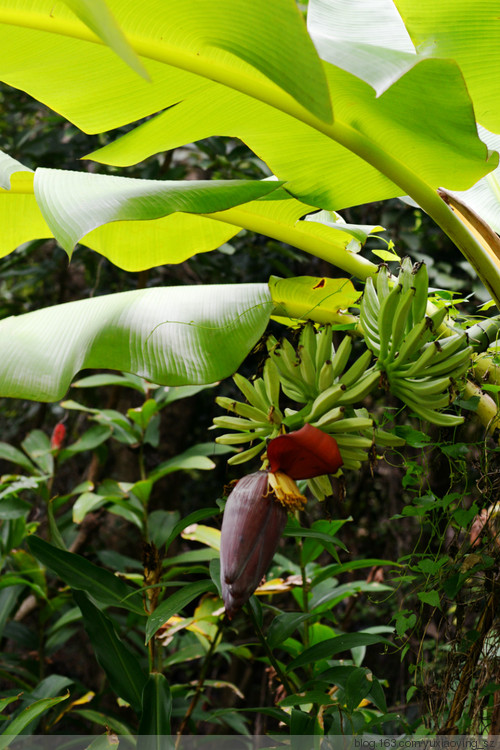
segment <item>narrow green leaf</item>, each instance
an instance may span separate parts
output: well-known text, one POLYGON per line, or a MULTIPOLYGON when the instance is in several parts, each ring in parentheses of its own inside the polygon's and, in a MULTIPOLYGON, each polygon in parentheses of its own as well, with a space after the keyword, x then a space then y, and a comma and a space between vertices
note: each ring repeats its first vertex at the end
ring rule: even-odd
POLYGON ((331 659, 337 654, 355 647, 376 644, 383 644, 390 645, 390 641, 380 636, 363 633, 360 632, 343 634, 314 645, 304 651, 297 657, 290 662, 286 670, 288 672, 302 666, 314 663, 322 659, 331 659))
POLYGON ((30 536, 28 540, 28 546, 37 559, 58 575, 72 588, 85 591, 93 597, 104 604, 116 606, 130 610, 140 614, 144 614, 140 593, 137 593, 122 580, 110 572, 95 565, 79 555, 59 549, 38 537, 30 536))
POLYGON ((272 622, 266 637, 269 647, 272 649, 276 648, 294 632, 299 626, 303 622, 315 616, 315 613, 286 612, 276 616, 272 622))
POLYGON ((7 724, 4 730, 0 736, 0 750, 5 750, 12 742, 12 738, 19 735, 28 724, 41 714, 46 712, 52 707, 65 700, 69 697, 69 691, 66 695, 53 698, 48 698, 39 700, 31 704, 7 724))
POLYGON ((162 750, 168 747, 173 748, 173 740, 170 744, 167 736, 171 734, 170 720, 172 709, 172 700, 169 685, 163 674, 157 673, 151 673, 144 687, 142 698, 142 714, 138 731, 137 750, 162 750))
POLYGON ((148 618, 146 625, 146 642, 148 642, 161 626, 173 615, 179 612, 184 607, 202 594, 208 591, 216 591, 213 582, 209 579, 186 584, 178 591, 162 602, 148 618))
POLYGON ((0 713, 2 713, 5 707, 11 703, 19 699, 19 698, 24 694, 20 693, 18 695, 0 699, 0 713))
POLYGON ((8 443, 0 442, 0 459, 14 463, 22 468, 30 474, 37 473, 37 470, 34 465, 25 454, 9 444, 8 443))
POLYGON ((85 593, 74 591, 73 596, 82 613, 85 628, 92 643, 96 658, 105 673, 114 692, 133 706, 138 713, 141 709, 142 690, 146 684, 146 677, 136 657, 126 646, 117 633, 112 619, 99 610, 89 599, 85 593))
POLYGON ((85 368, 121 369, 138 374, 154 382, 172 385, 212 383, 233 373, 265 330, 272 304, 267 284, 242 284, 145 289, 73 302, 6 319, 0 322, 0 348, 4 353, 0 362, 0 395, 46 401, 57 400, 63 397, 76 372, 85 368))
POLYGON ((104 425, 94 425, 84 432, 85 433, 72 444, 60 451, 59 458, 60 460, 64 460, 78 453, 86 451, 92 450, 100 445, 108 439, 112 433, 111 427, 104 425))
POLYGON ((54 500, 55 499, 51 498, 48 503, 47 508, 47 512, 49 524, 50 536, 52 543, 57 547, 61 549, 66 550, 66 546, 63 539, 59 529, 57 523, 54 513, 54 500))

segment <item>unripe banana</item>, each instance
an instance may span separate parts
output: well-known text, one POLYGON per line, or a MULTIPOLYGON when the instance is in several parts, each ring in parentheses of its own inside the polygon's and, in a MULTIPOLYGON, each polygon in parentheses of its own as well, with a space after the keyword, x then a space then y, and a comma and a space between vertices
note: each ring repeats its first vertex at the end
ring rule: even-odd
POLYGON ((368 456, 367 452, 361 448, 351 447, 342 448, 341 454, 344 462, 345 467, 349 461, 363 461, 367 460, 368 456))
POLYGON ((413 285, 413 263, 409 256, 405 256, 401 261, 400 270, 398 278, 398 282, 402 288, 402 293, 405 294, 413 285))
POLYGON ((315 389, 316 383, 316 372, 313 358, 311 356, 310 352, 303 346, 299 346, 299 371, 302 379, 310 389, 315 389))
POLYGON ((383 446, 394 447, 398 447, 403 445, 407 442, 404 439, 394 434, 384 430, 380 429, 376 429, 374 432, 374 442, 383 446))
POLYGON ((452 356, 457 350, 466 350, 468 347, 467 336, 465 331, 458 333, 442 339, 438 339, 436 343, 438 344, 438 353, 435 359, 436 364, 452 356))
POLYGON ((328 411, 321 417, 317 420, 313 422, 310 421, 310 417, 306 417, 305 421, 310 422, 314 426, 326 432, 331 432, 334 425, 339 421, 344 422, 343 416, 345 412, 345 407, 334 407, 328 411))
POLYGON ((444 374, 449 373, 451 377, 458 378, 466 372, 471 365, 472 348, 468 348, 457 352, 453 355, 440 362, 434 364, 426 369, 425 375, 433 378, 444 374))
POLYGON ((336 405, 340 397, 345 392, 345 386, 342 384, 335 384, 322 393, 320 393, 313 403, 309 414, 307 420, 310 423, 314 422, 336 405))
POLYGON ((341 382, 348 388, 354 384, 357 383, 360 378, 366 371, 372 359, 372 352, 368 349, 366 349, 353 364, 341 377, 341 382))
POLYGON ((257 433, 257 430, 252 433, 227 433, 216 437, 214 442, 224 445, 235 445, 242 444, 253 441, 257 439, 262 440, 263 435, 257 433))
POLYGON ((331 361, 333 355, 332 334, 332 330, 331 325, 326 325, 322 327, 317 335, 316 344, 316 356, 315 361, 316 371, 319 373, 324 364, 328 361, 331 361))
POLYGON ((345 335, 335 352, 332 362, 333 367, 332 371, 332 375, 334 379, 340 376, 344 370, 349 358, 352 348, 352 339, 349 335, 345 335))
POLYGON ((335 438, 340 449, 342 455, 345 448, 350 448, 369 449, 373 444, 373 439, 364 436, 345 433, 337 433, 335 438))
POLYGON ((420 321, 425 317, 428 299, 428 271, 425 263, 421 262, 416 264, 415 264, 413 272, 413 285, 415 289, 415 294, 412 305, 413 319, 414 325, 420 321))
POLYGON ((317 376, 317 388, 320 393, 333 385, 334 380, 333 371, 333 365, 332 361, 328 360, 323 364, 317 376))
POLYGON ((439 410, 447 407, 450 403, 450 392, 445 393, 429 395, 425 397, 421 397, 398 383, 398 385, 392 388, 392 393, 403 401, 408 405, 415 409, 423 407, 429 410, 439 410))
POLYGON ((243 463, 255 457, 265 450, 265 442, 261 441, 256 445, 251 448, 236 454, 232 456, 228 459, 227 463, 231 465, 235 465, 243 463))
POLYGON ((222 408, 236 413, 241 416, 257 422, 268 422, 268 414, 267 412, 247 404, 225 397, 218 396, 216 399, 216 403, 222 408))
MULTIPOLYGON (((345 418, 332 424, 329 430, 330 434, 345 433, 362 430, 367 430, 373 428, 373 422, 371 419, 363 417, 352 417, 348 418, 345 418)), ((319 424, 315 425, 319 427, 319 424)))
POLYGON ((366 372, 365 376, 358 381, 358 383, 352 386, 341 395, 337 402, 338 405, 348 405, 364 399, 376 386, 380 377, 380 371, 376 369, 371 370, 366 372))
MULTIPOLYGON (((359 470, 362 466, 362 461, 361 461, 357 459, 352 459, 349 457, 345 457, 344 460, 343 468, 350 470, 354 470, 352 471, 359 470)), ((366 460, 367 456, 365 456, 362 460, 366 460)))
POLYGON ((400 301, 393 319, 391 335, 391 345, 388 357, 390 360, 394 358, 405 335, 406 329, 412 330, 412 322, 409 318, 409 312, 410 312, 414 296, 414 289, 412 287, 400 295, 400 301))
POLYGON ((380 304, 382 303, 383 299, 389 295, 390 289, 388 280, 390 275, 387 266, 384 264, 379 266, 379 269, 376 278, 376 283, 378 299, 380 304))
POLYGON ((280 381, 278 369, 272 359, 268 358, 264 364, 263 373, 263 380, 258 379, 263 385, 269 402, 275 406, 279 406, 280 385, 280 381))
POLYGON ((416 361, 410 365, 411 366, 403 371, 405 377, 425 377, 427 374, 426 368, 431 364, 433 360, 439 352, 438 346, 434 340, 420 355, 416 361))
POLYGON ((366 316, 373 325, 377 325, 380 308, 380 303, 379 298, 377 295, 372 277, 368 277, 366 281, 362 299, 361 306, 364 310, 366 316))
POLYGON ((397 358, 387 364, 385 369, 389 372, 401 369, 412 356, 416 352, 431 338, 432 334, 430 319, 425 318, 414 326, 410 332, 405 337, 401 345, 397 358))
POLYGON ((218 416, 213 419, 214 426, 218 428, 244 431, 253 430, 259 428, 271 428, 271 424, 267 421, 258 421, 245 419, 237 417, 232 417, 228 415, 218 416))
POLYGON ((316 335, 315 328, 312 322, 307 322, 302 328, 299 341, 299 345, 305 349, 306 349, 313 362, 315 362, 316 352, 316 335))
POLYGON ((424 420, 440 426, 445 426, 447 427, 456 426, 464 422, 464 418, 463 417, 437 411, 428 408, 418 403, 411 400, 406 400, 407 405, 424 420))
POLYGON ((386 359, 388 352, 388 348, 392 331, 392 324, 396 310, 400 302, 400 297, 402 289, 401 284, 396 284, 386 298, 382 301, 380 309, 379 318, 380 352, 379 357, 382 362, 386 359))
POLYGON ((318 500, 323 501, 327 496, 331 496, 333 493, 331 483, 328 475, 322 475, 306 481, 311 490, 318 500))
POLYGON ((249 403, 249 404, 266 413, 268 411, 269 405, 268 400, 263 400, 251 382, 239 373, 234 373, 233 378, 236 385, 249 403))
POLYGON ((429 396, 441 393, 446 390, 449 390, 451 383, 451 378, 447 375, 446 377, 432 378, 420 380, 405 378, 399 378, 390 382, 392 388, 392 382, 398 387, 402 387, 419 398, 425 398, 429 396))

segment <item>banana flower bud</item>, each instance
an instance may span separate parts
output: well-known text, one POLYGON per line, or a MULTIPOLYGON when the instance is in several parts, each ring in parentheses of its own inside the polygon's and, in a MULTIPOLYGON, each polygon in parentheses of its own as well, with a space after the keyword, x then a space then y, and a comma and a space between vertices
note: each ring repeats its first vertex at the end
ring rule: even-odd
POLYGON ((220 558, 221 562, 221 589, 227 615, 231 619, 246 602, 258 586, 270 565, 287 520, 287 510, 296 510, 304 507, 306 500, 297 487, 295 480, 336 472, 342 463, 336 440, 307 424, 301 430, 277 437, 269 443, 267 453, 271 471, 258 471, 240 479, 229 496, 225 508, 221 532, 220 558))

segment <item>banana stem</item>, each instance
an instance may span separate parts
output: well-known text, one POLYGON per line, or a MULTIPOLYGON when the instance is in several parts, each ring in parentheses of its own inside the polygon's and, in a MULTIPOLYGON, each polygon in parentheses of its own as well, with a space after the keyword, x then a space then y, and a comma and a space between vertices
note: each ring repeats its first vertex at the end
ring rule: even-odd
POLYGON ((481 422, 487 429, 488 434, 492 434, 495 430, 500 429, 500 419, 498 415, 498 409, 494 400, 487 394, 483 392, 479 386, 470 380, 468 380, 463 393, 466 398, 479 397, 479 401, 476 413, 481 422))

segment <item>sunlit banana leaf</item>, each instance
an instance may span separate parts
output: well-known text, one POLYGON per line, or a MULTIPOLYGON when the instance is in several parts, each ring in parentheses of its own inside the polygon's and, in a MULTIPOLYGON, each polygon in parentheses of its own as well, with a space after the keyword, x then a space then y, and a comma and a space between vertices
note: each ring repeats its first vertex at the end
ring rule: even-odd
POLYGON ((0 152, 6 184, 10 180, 11 190, 0 190, 0 254, 5 255, 26 240, 55 236, 69 254, 77 240, 97 251, 122 268, 135 271, 167 263, 180 263, 194 254, 215 249, 239 232, 242 227, 259 232, 303 249, 362 277, 375 271, 373 264, 352 254, 358 252, 371 232, 380 231, 382 227, 347 225, 337 216, 314 214, 305 222, 298 220, 311 211, 311 207, 291 197, 276 180, 252 181, 171 182, 133 179, 59 170, 39 169, 34 175, 15 160, 0 152), (218 210, 252 198, 237 209, 218 210), (185 211, 198 211, 200 215, 185 211))
POLYGON ((308 30, 321 58, 358 76, 373 87, 379 96, 396 80, 420 61, 410 37, 396 8, 391 0, 348 0, 309 0, 307 19, 308 30))
POLYGON ((445 184, 452 189, 466 189, 497 165, 497 157, 488 157, 487 149, 478 137, 470 99, 458 66, 448 60, 421 60, 377 98, 372 86, 348 72, 325 63, 335 115, 335 123, 328 127, 313 127, 251 98, 213 84, 210 94, 206 89, 187 98, 116 141, 90 155, 91 159, 118 166, 136 163, 153 154, 217 134, 239 137, 264 161, 279 178, 287 181, 286 189, 305 203, 330 210, 400 195, 410 191, 402 187, 409 174, 436 188, 445 184), (402 166, 397 185, 379 170, 389 166, 380 161, 380 168, 373 167, 369 160, 378 160, 373 149, 387 153, 402 166), (364 159, 346 147, 348 134, 354 139, 353 148, 363 150, 364 159))
POLYGON ((301 111, 304 107, 326 121, 332 119, 327 89, 319 61, 294 0, 254 0, 250 3, 245 0, 179 0, 170 3, 153 0, 107 0, 106 4, 149 74, 151 81, 146 81, 129 68, 107 47, 100 42, 103 37, 117 51, 116 39, 111 38, 109 21, 89 2, 70 2, 74 9, 101 36, 100 40, 66 5, 48 0, 31 0, 28 6, 24 0, 2 0, 0 7, 1 80, 22 89, 62 114, 86 132, 100 132, 140 118, 171 105, 203 87, 207 80, 219 82, 280 106, 291 105, 301 111))
POLYGON ((340 315, 338 311, 345 311, 359 300, 361 293, 355 289, 351 281, 347 279, 316 278, 307 276, 284 279, 271 277, 269 284, 274 304, 273 316, 286 316, 290 318, 309 319, 322 323, 342 322, 349 323, 357 320, 353 315, 340 315))
POLYGON ((267 284, 241 284, 148 289, 121 293, 73 302, 6 319, 0 322, 0 395, 46 401, 58 400, 63 396, 77 371, 86 368, 102 368, 132 372, 159 384, 174 385, 211 383, 232 374, 264 331, 273 305, 267 284))
MULTIPOLYGON (((493 131, 500 131, 500 111, 496 104, 500 98, 500 50, 498 42, 500 34, 500 16, 498 2, 494 0, 482 0, 478 3, 467 0, 418 0, 393 0, 402 17, 414 44, 421 50, 429 49, 433 55, 456 60, 464 75, 473 102, 477 120, 485 127, 493 131)), ((375 0, 375 7, 385 0, 375 0)))

